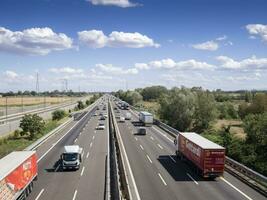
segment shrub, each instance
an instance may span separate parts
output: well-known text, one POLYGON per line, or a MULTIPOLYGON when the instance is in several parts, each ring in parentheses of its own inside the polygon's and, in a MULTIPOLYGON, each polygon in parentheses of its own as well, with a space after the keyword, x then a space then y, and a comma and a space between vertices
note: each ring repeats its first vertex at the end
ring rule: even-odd
POLYGON ((66 116, 66 114, 64 110, 57 110, 53 112, 52 115, 52 120, 60 120, 66 116))

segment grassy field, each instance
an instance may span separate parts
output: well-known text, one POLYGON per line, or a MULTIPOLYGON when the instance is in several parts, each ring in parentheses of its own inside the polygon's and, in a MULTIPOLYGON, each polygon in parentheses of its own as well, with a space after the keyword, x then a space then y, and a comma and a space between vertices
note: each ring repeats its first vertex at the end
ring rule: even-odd
POLYGON ((14 137, 14 134, 11 134, 8 136, 0 138, 0 159, 6 155, 13 151, 17 151, 25 149, 28 146, 33 143, 44 135, 48 133, 63 123, 69 118, 67 117, 66 117, 59 121, 46 120, 45 128, 42 134, 38 134, 34 140, 29 140, 27 137, 23 136, 17 137, 19 138, 14 137))
POLYGON ((221 120, 216 120, 216 121, 213 125, 213 127, 216 131, 221 130, 222 130, 224 126, 225 127, 230 125, 231 126, 230 130, 230 134, 231 133, 236 137, 240 138, 241 139, 245 139, 246 135, 242 126, 242 121, 240 120, 229 120, 223 119, 221 120))
POLYGON ((160 106, 158 102, 153 102, 143 101, 137 105, 135 106, 137 107, 141 110, 145 110, 151 113, 157 118, 158 118, 158 111, 160 106))
MULTIPOLYGON (((56 104, 65 102, 73 100, 70 98, 72 97, 22 97, 9 97, 6 99, 6 97, 0 97, 0 106, 6 106, 6 101, 7 99, 7 105, 10 106, 21 106, 23 102, 24 107, 25 106, 33 105, 44 104, 45 101, 46 103, 47 104, 56 104)), ((73 99, 74 101, 74 98, 73 99)))

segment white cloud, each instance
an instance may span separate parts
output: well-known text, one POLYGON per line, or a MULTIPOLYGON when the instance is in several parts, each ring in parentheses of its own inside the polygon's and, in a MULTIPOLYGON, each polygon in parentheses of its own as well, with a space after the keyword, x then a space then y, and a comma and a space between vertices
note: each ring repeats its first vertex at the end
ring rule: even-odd
POLYGON ((142 70, 146 70, 150 69, 150 66, 148 64, 144 63, 135 63, 135 68, 138 69, 142 70))
MULTIPOLYGON (((136 68, 132 68, 124 69, 120 67, 116 67, 111 64, 98 64, 97 63, 96 68, 100 69, 103 73, 104 72, 108 74, 117 75, 131 75, 138 74, 138 70, 136 68)), ((95 70, 97 73, 97 69, 95 70)))
POLYGON ((83 73, 83 70, 82 69, 78 69, 69 67, 65 67, 61 68, 51 68, 48 70, 49 72, 58 73, 73 74, 78 74, 83 73))
POLYGON ((141 69, 167 69, 172 70, 170 69, 177 70, 209 70, 214 68, 214 66, 205 62, 203 62, 197 61, 193 59, 182 61, 175 62, 175 61, 169 58, 165 59, 153 61, 152 61, 146 64, 147 63, 136 63, 135 66, 136 68, 141 69))
POLYGON ((5 77, 11 79, 15 79, 19 76, 18 75, 17 73, 13 71, 8 70, 4 72, 5 77))
POLYGON ((227 37, 228 36, 224 35, 215 39, 218 41, 222 41, 227 39, 227 37))
POLYGON ((192 45, 193 48, 201 50, 216 51, 219 47, 218 43, 215 42, 211 40, 212 41, 209 41, 202 43, 192 45))
MULTIPOLYGON (((246 28, 250 35, 251 34, 253 36, 253 35, 258 36, 260 36, 261 37, 263 41, 267 42, 267 25, 259 24, 248 24, 246 27, 246 28)), ((255 39, 253 38, 255 37, 251 37, 251 38, 255 39)))
POLYGON ((94 48, 100 48, 104 47, 107 43, 108 39, 107 36, 105 36, 103 32, 99 30, 92 30, 90 31, 84 31, 78 32, 78 34, 79 40, 91 47, 94 48))
POLYGON ((3 27, 0 27, 0 51, 22 54, 39 55, 45 55, 53 51, 57 51, 72 48, 72 39, 62 33, 56 33, 51 29, 47 27, 43 28, 36 28, 26 29, 22 31, 12 31, 3 27))
POLYGON ((160 45, 156 43, 152 39, 145 35, 143 35, 137 32, 133 33, 129 33, 113 31, 107 36, 100 30, 87 30, 89 31, 84 31, 78 32, 78 36, 80 41, 88 46, 93 48, 114 47, 123 47, 134 48, 155 47, 159 47, 160 45))
POLYGON ((246 81, 259 80, 259 77, 257 76, 250 76, 244 75, 242 76, 234 76, 234 77, 232 76, 226 77, 226 79, 231 81, 233 82, 246 81))
POLYGON ((256 56, 251 56, 253 57, 249 58, 239 61, 237 61, 229 57, 225 56, 219 56, 215 58, 221 63, 221 67, 227 69, 233 69, 250 70, 263 69, 267 69, 267 58, 256 58, 256 56))
POLYGON ((85 0, 90 2, 94 5, 98 5, 111 6, 116 6, 124 8, 130 7, 134 7, 138 5, 137 3, 133 3, 128 0, 85 0))

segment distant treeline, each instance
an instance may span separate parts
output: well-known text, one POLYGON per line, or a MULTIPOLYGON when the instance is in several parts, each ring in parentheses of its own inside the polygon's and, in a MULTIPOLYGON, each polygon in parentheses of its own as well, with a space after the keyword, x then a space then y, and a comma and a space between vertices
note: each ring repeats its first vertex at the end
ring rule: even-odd
POLYGON ((67 91, 57 91, 59 90, 49 91, 41 92, 37 93, 36 91, 30 91, 26 90, 24 91, 19 91, 15 92, 11 91, 3 93, 4 92, 0 93, 1 96, 4 97, 9 96, 7 97, 14 96, 49 96, 53 97, 64 96, 83 96, 89 93, 85 92, 75 92, 71 90, 67 91))

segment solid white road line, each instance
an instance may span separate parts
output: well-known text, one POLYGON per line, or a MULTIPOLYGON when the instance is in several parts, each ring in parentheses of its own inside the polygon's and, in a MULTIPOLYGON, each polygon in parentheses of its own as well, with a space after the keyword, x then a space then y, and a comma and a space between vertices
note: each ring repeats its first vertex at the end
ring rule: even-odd
POLYGON ((84 165, 80 174, 80 176, 84 176, 83 175, 85 169, 84 165))
POLYGON ((90 149, 92 146, 92 141, 90 144, 90 149))
POLYGON ((158 175, 165 186, 167 186, 167 184, 159 172, 158 175))
POLYGON ((88 158, 90 153, 88 152, 86 156, 86 158, 88 158))
POLYGON ((55 169, 55 172, 57 172, 60 166, 60 165, 59 163, 55 169))
POLYGON ((162 149, 164 148, 159 144, 157 144, 158 147, 162 149))
MULTIPOLYGON (((77 122, 73 125, 74 126, 70 128, 62 137, 58 139, 56 143, 52 144, 54 145, 50 147, 37 161, 38 162, 44 158, 53 148, 53 147, 63 139, 75 126, 76 128, 76 126, 79 122, 79 121, 77 122)), ((81 118, 80 121, 83 120, 87 115, 89 112, 81 118)))
POLYGON ((195 180, 193 178, 189 173, 186 173, 189 178, 194 181, 195 184, 198 185, 198 182, 195 180))
POLYGON ((77 191, 78 190, 75 190, 72 200, 75 200, 76 199, 77 191))
POLYGON ((167 138, 167 135, 163 133, 154 127, 153 126, 151 127, 159 133, 166 138, 171 142, 173 143, 173 139, 172 141, 168 136, 167 138))
MULTIPOLYGON (((127 154, 125 148, 124 144, 122 140, 122 138, 120 133, 119 128, 117 124, 118 123, 113 124, 115 125, 118 131, 119 140, 121 141, 122 150, 125 157, 126 162, 130 175, 131 178, 133 182, 133 186, 135 191, 136 197, 137 200, 141 200, 138 189, 137 188, 137 187, 133 173, 131 168, 127 154)), ((130 200, 131 198, 131 192, 130 194, 130 200)))
POLYGON ((173 159, 172 156, 169 155, 170 158, 175 164, 176 162, 177 161, 173 159))
POLYGON ((150 135, 151 140, 153 140, 155 139, 151 136, 150 135))
POLYGON ((144 149, 142 145, 141 144, 140 147, 143 151, 144 149))
POLYGON ((36 200, 38 200, 44 191, 44 190, 43 188, 35 199, 36 200))
POLYGON ((146 156, 150 163, 152 163, 152 161, 148 155, 146 155, 146 156))
POLYGON ((250 200, 254 200, 251 198, 247 195, 232 184, 228 181, 222 177, 219 178, 222 180, 230 186, 241 194, 246 198, 250 200))

